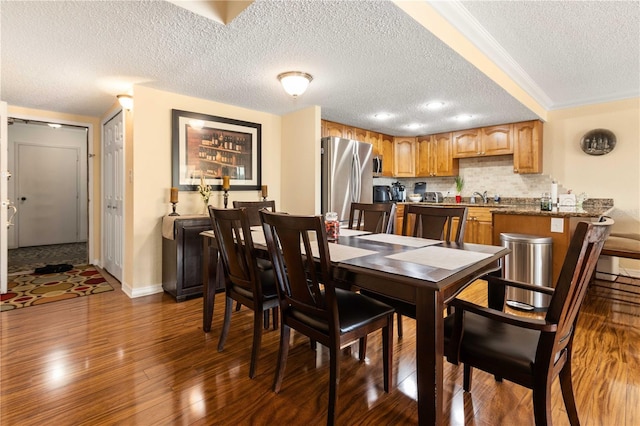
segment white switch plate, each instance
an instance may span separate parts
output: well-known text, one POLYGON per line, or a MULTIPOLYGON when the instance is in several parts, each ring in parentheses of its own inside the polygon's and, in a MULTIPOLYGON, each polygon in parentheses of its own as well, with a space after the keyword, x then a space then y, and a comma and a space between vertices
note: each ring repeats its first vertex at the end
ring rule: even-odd
POLYGON ((563 218, 551 218, 551 232, 561 233, 565 232, 563 230, 564 220, 563 218))

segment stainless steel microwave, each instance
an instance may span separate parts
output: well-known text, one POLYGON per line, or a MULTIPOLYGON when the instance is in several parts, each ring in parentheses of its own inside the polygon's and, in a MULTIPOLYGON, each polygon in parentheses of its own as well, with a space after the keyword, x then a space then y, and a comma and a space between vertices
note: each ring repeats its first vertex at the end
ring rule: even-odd
POLYGON ((378 176, 382 176, 382 164, 383 158, 381 155, 377 155, 373 157, 373 175, 374 177, 378 176))

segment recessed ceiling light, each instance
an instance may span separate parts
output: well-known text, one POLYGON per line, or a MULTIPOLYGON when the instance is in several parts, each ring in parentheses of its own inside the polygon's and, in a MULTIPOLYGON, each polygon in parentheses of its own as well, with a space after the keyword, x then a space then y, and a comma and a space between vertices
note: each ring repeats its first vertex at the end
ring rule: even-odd
POLYGON ((48 126, 55 129, 61 128, 62 126, 61 124, 53 123, 48 123, 48 126))
POLYGON ((381 113, 378 113, 374 115, 374 118, 378 119, 383 120, 390 118, 392 116, 390 113, 386 113, 385 112, 381 113))
POLYGON ((460 121, 468 121, 474 118, 474 116, 472 115, 467 114, 463 114, 455 117, 454 118, 455 120, 460 121))
POLYGON ((417 123, 412 123, 405 126, 411 129, 416 129, 422 127, 422 125, 417 123))
POLYGON ((433 110, 442 109, 440 108, 444 107, 445 103, 440 101, 433 101, 435 102, 431 102, 426 105, 427 109, 433 110))

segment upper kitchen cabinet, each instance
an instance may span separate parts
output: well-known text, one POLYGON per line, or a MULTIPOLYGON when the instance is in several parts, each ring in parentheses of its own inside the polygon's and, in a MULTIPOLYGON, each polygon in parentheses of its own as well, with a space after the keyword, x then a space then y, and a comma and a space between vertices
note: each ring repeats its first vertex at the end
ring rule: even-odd
POLYGON ((416 138, 408 137, 395 137, 393 144, 393 176, 398 177, 415 177, 415 150, 416 138))
POLYGON ((333 122, 324 120, 321 120, 321 129, 322 137, 337 137, 342 138, 345 127, 343 124, 333 122))
POLYGON ((481 156, 481 150, 479 133, 479 129, 466 129, 468 130, 458 131, 452 133, 452 142, 453 158, 464 158, 481 156))
POLYGON ((418 136, 416 144, 416 177, 422 177, 453 176, 458 176, 458 160, 453 158, 451 133, 443 133, 434 135, 418 136))
POLYGON ((376 132, 368 131, 366 133, 366 137, 365 142, 372 144, 373 148, 373 155, 381 155, 380 148, 380 146, 381 134, 376 132))
POLYGON ((382 156, 382 176, 390 177, 393 176, 394 154, 394 139, 392 136, 381 134, 379 144, 378 154, 382 156))
POLYGON ((514 173, 523 174, 537 174, 542 173, 542 148, 543 144, 542 137, 543 133, 542 126, 542 121, 532 121, 517 123, 513 124, 514 152, 514 173))
POLYGON ((512 125, 507 124, 495 126, 452 132, 453 148, 453 158, 464 158, 513 154, 512 131, 512 125))
POLYGON ((480 128, 481 141, 482 155, 500 155, 513 154, 512 132, 513 126, 510 124, 505 124, 488 127, 480 128))
POLYGON ((362 142, 368 142, 368 136, 367 138, 368 131, 363 129, 358 128, 354 128, 354 137, 350 139, 353 139, 362 142))

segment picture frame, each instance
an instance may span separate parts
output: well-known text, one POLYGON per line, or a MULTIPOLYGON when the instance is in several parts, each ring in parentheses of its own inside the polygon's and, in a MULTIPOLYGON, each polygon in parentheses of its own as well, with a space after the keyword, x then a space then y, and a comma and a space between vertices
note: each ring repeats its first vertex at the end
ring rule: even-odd
POLYGON ((230 176, 230 190, 261 190, 261 124, 182 110, 172 109, 172 186, 184 191, 197 191, 203 174, 206 183, 214 190, 222 190, 223 176, 230 176))

